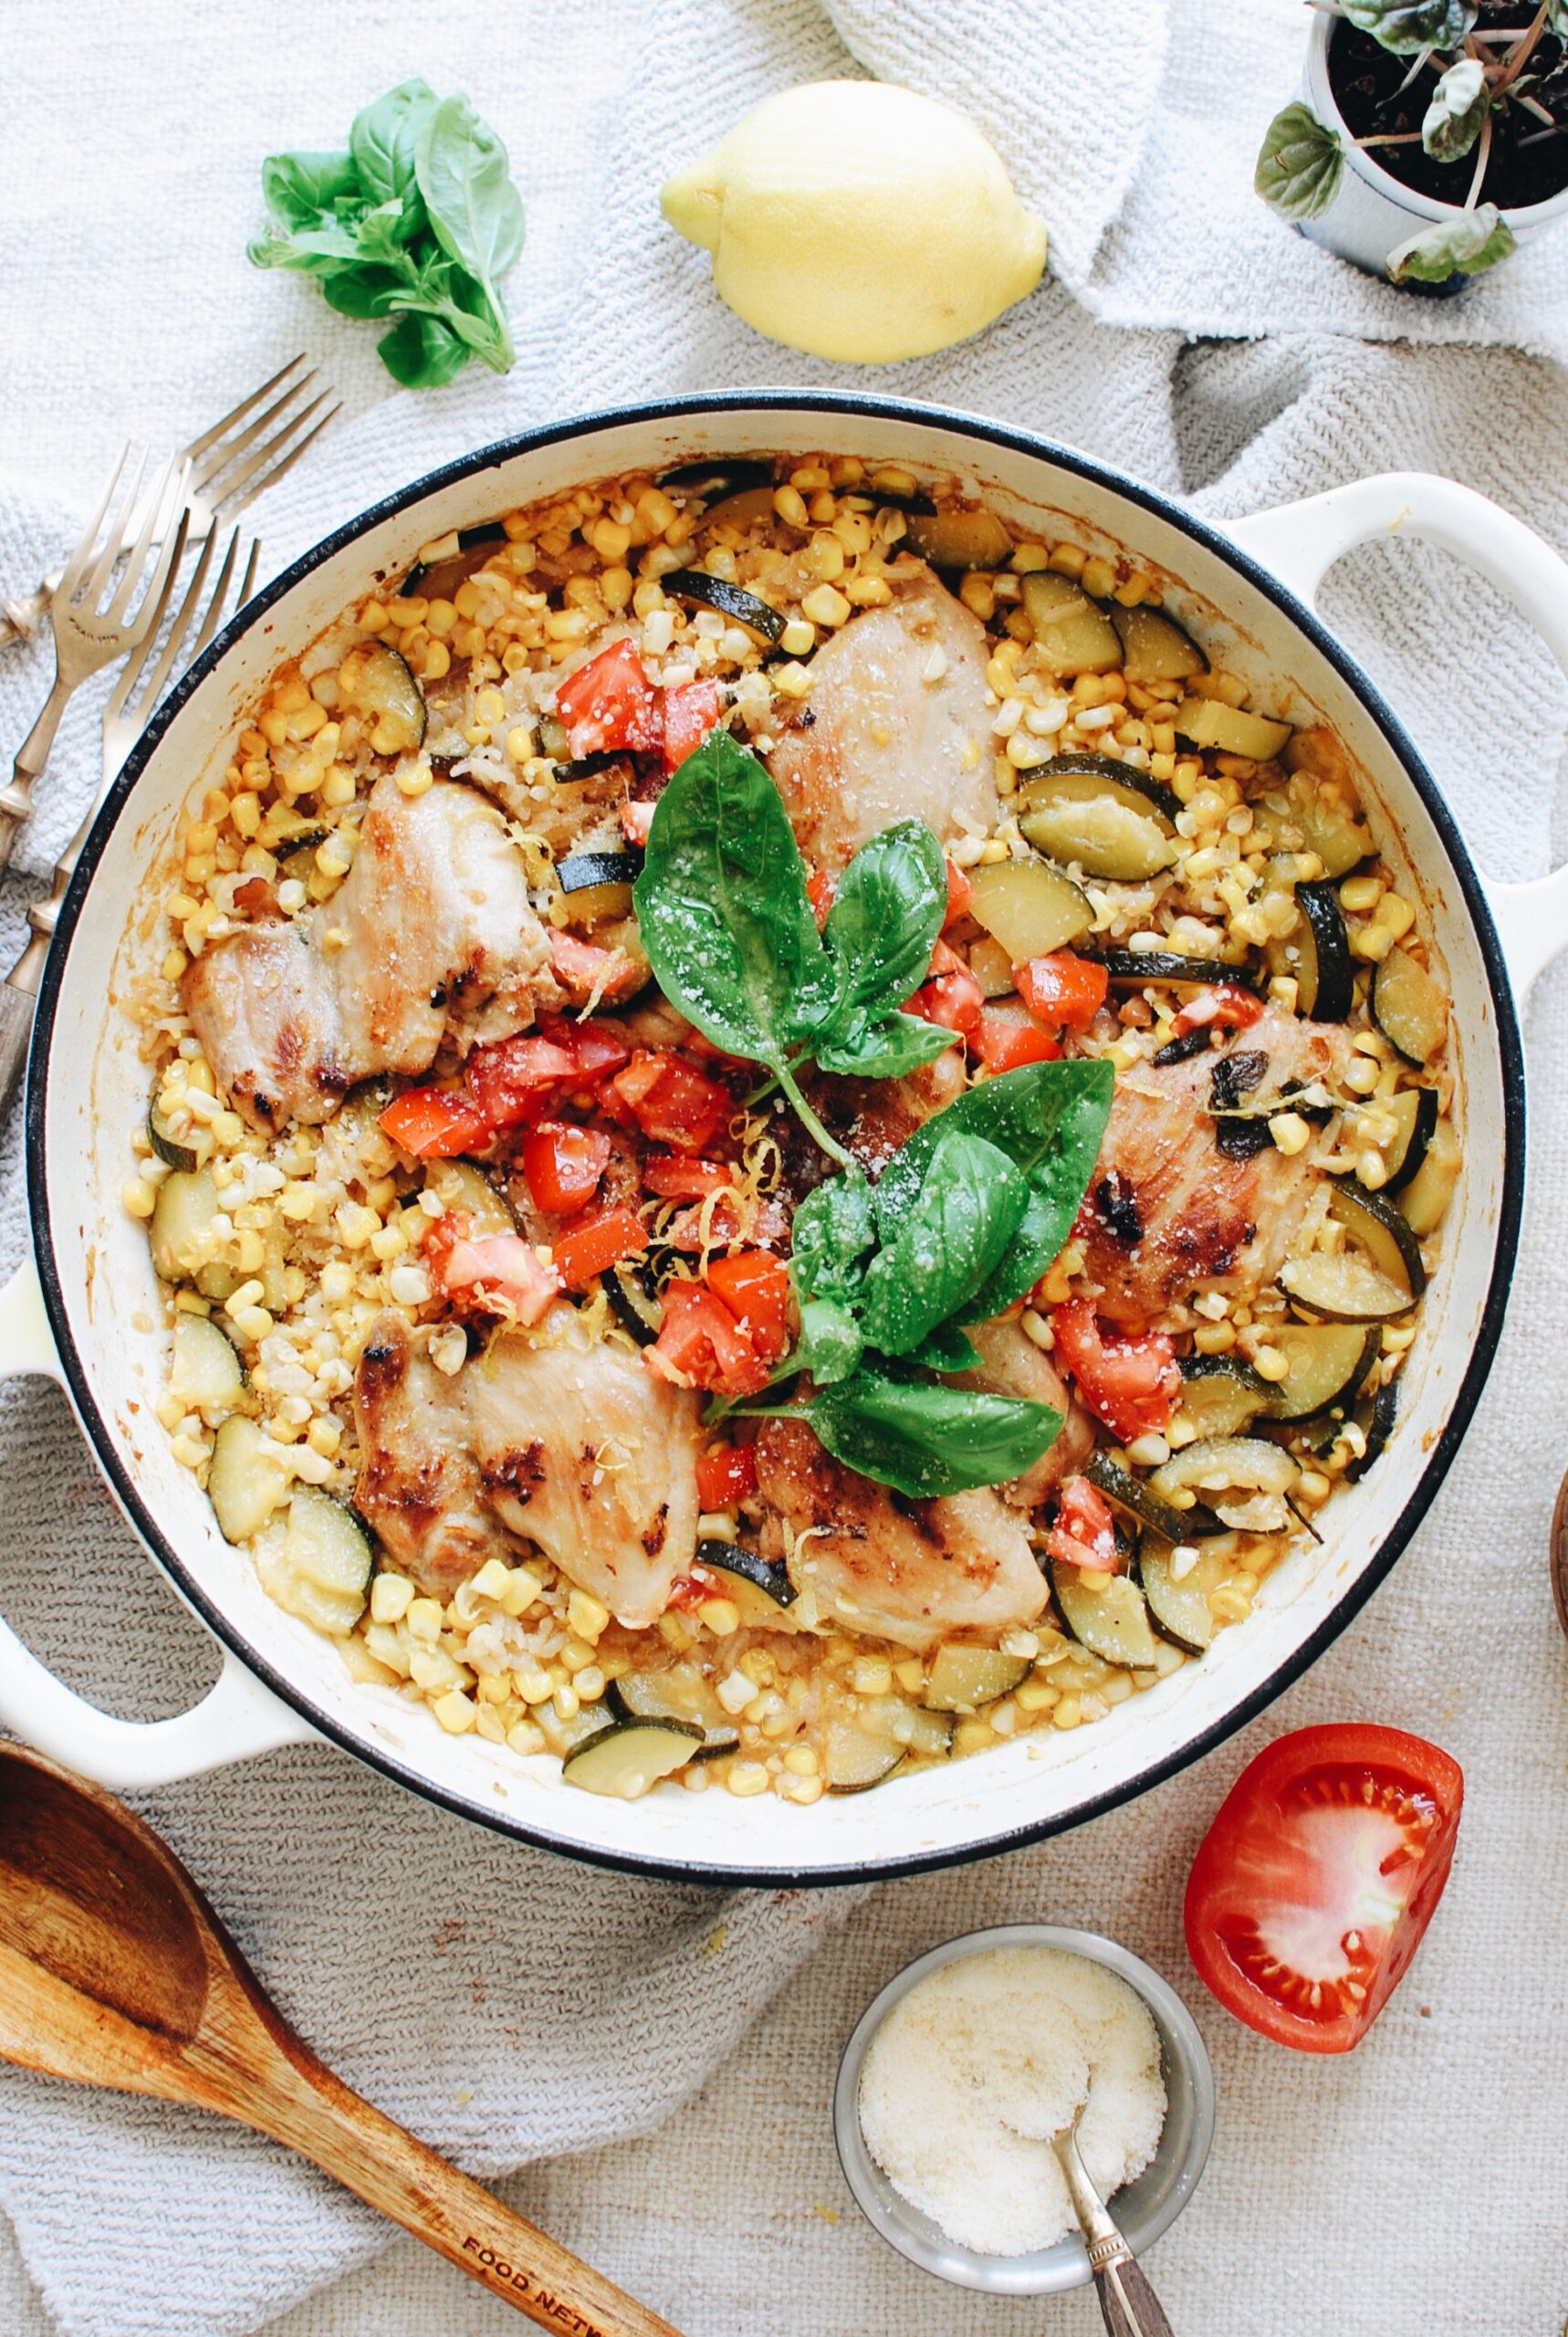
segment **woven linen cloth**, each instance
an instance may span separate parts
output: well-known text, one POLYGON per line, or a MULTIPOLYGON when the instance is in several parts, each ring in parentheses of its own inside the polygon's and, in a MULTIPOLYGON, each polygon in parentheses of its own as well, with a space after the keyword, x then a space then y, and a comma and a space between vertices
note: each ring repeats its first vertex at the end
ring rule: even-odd
MULTIPOLYGON (((1381 468, 1424 466, 1469 479, 1568 548, 1563 378, 1539 356, 1404 342, 1556 344, 1511 270, 1452 303, 1405 302, 1229 197, 1269 115, 1291 89, 1302 16, 1284 0, 1132 8, 706 0, 490 11, 431 0, 414 22, 379 0, 193 13, 159 0, 120 21, 70 0, 23 0, 12 16, 13 108, 0 168, 7 436, 0 445, 0 583, 16 590, 60 556, 121 436, 173 444, 304 345, 346 393, 351 414, 257 511, 270 570, 382 491, 507 431, 618 399, 742 384, 824 383, 965 404, 1076 444, 1224 517, 1381 468), (658 222, 658 183, 775 88, 864 68, 951 99, 986 125, 1052 232, 1061 277, 965 348, 870 374, 774 348, 716 302, 706 260, 658 222), (392 393, 367 330, 329 317, 311 286, 244 267, 263 153, 340 141, 353 107, 413 71, 471 92, 507 139, 528 206, 528 245, 507 286, 520 362, 503 383, 476 370, 436 395, 392 393), (1258 45, 1247 72, 1226 69, 1219 26, 1258 45), (1194 166, 1177 208, 1150 207, 1185 156, 1194 166), (1260 345, 1190 345, 1189 334, 1272 331, 1260 345)), ((1090 2331, 1092 2301, 1001 2307, 940 2287, 888 2255, 855 2216, 832 2164, 827 2110, 835 2053, 866 1996, 908 1955, 958 1929, 1022 1914, 1100 1925, 1150 1956, 1185 1987, 1216 2052, 1223 2114, 1210 2175, 1155 2263, 1176 2325, 1214 2337, 1469 2337, 1561 2327, 1568 2290, 1550 2241, 1568 2131, 1568 2038, 1561 1955, 1567 1664, 1552 1632, 1540 1554, 1568 1411, 1557 1331, 1568 1295, 1563 977, 1551 974, 1532 1009, 1533 1181, 1517 1298, 1487 1399, 1436 1512, 1369 1612, 1280 1707, 1194 1772, 1058 1844, 872 1896, 722 1897, 580 1871, 481 1835, 328 1749, 297 1749, 144 1801, 207 1889, 289 2016, 349 2080, 485 2176, 540 2159, 507 2194, 699 2337, 925 2337, 1090 2331), (1265 2047, 1211 2007, 1183 1961, 1177 1909, 1191 1849, 1243 1756, 1283 1724, 1364 1713, 1427 1731, 1465 1762, 1471 1794, 1454 1883, 1416 1971, 1357 2056, 1320 2065, 1265 2047)), ((0 2070, 0 2195, 20 2252, 0 2255, 0 2329, 21 2337, 238 2337, 281 2312, 285 2337, 454 2337, 515 2327, 515 2317, 272 2147, 215 2122, 0 2070)), ((1537 874, 1552 857, 1568 694, 1540 647, 1471 573, 1414 545, 1362 552, 1332 580, 1326 607, 1410 720, 1490 866, 1537 874)), ((0 1394, 11 1530, 0 1553, 0 1603, 37 1649, 85 1692, 141 1717, 183 1708, 209 1682, 216 1659, 119 1523, 57 1394, 28 1382, 0 1394)), ((0 948, 16 945, 26 891, 71 831, 97 771, 91 694, 68 716, 37 819, 0 895, 0 948)), ((38 650, 0 661, 0 745, 15 745, 47 679, 38 650)), ((8 1266, 26 1240, 14 1129, 0 1180, 0 1240, 8 1266)))

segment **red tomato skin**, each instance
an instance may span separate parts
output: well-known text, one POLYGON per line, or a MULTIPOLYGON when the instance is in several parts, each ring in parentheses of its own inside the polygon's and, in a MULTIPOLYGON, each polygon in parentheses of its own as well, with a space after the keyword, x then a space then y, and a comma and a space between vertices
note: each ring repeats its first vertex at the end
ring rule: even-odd
POLYGON ((972 904, 973 887, 967 874, 949 857, 946 862, 947 896, 944 920, 944 930, 968 914, 972 904))
POLYGON ((1257 1022, 1265 1011, 1262 1001, 1249 990, 1239 986, 1219 982, 1197 992, 1173 1020, 1173 1032, 1182 1037, 1211 1022, 1239 1032, 1257 1022))
POLYGON ((568 730, 572 755, 578 758, 602 751, 662 752, 664 745, 662 694, 647 677, 634 642, 623 638, 585 664, 557 690, 557 715, 568 730))
POLYGON ((1058 951, 1031 958, 1018 969, 1016 980, 1019 996, 1031 1014, 1052 1029, 1080 1031, 1089 1029, 1108 995, 1108 975, 1104 965, 1068 951, 1058 951))
POLYGON ((1023 1022, 989 1008, 982 1009, 975 1027, 967 1035, 967 1043, 977 1057, 990 1069, 1000 1072, 1014 1069, 1034 1062, 1057 1060, 1061 1051, 1056 1039, 1034 1023, 1023 1022))
POLYGON ((1051 1316, 1057 1356, 1072 1376, 1084 1406, 1124 1441, 1163 1430, 1170 1421, 1181 1384, 1171 1341, 1162 1334, 1104 1336, 1090 1300, 1078 1299, 1056 1305, 1051 1316))
POLYGON ((568 1214, 581 1210, 591 1201, 612 1156, 612 1139, 603 1132, 568 1123, 547 1121, 537 1124, 526 1137, 522 1149, 523 1172, 536 1207, 553 1214, 568 1214))
POLYGON ((1051 1556, 1092 1572, 1110 1574, 1121 1570, 1122 1556, 1117 1545, 1113 1514, 1108 1504, 1088 1479, 1076 1475, 1068 1477, 1061 1486, 1057 1517, 1047 1540, 1051 1556))
POLYGON ((819 931, 822 930, 834 898, 836 889, 835 879, 827 871, 816 871, 808 878, 807 890, 809 898, 819 931))
POLYGON ((977 1030, 985 1005, 984 991, 960 956, 940 938, 936 944, 926 981, 904 1004, 904 1011, 968 1037, 977 1030))
POLYGON ((706 1270, 707 1282, 733 1314, 755 1351, 768 1365, 779 1359, 789 1342, 789 1275, 782 1260, 771 1252, 753 1248, 710 1258, 706 1270))
POLYGON ((643 1351, 643 1361, 653 1372, 676 1383, 734 1396, 758 1393, 766 1383, 769 1370, 719 1296, 702 1283, 674 1280, 664 1291, 664 1320, 658 1341, 643 1351))
POLYGON ((581 1023, 561 1015, 540 1014, 538 1024, 539 1035, 571 1057, 579 1078, 589 1084, 623 1067, 631 1059, 632 1045, 619 1024, 604 1017, 591 1017, 581 1023))
POLYGON ((725 1443, 699 1456, 696 1467, 697 1491, 701 1509, 706 1512, 723 1511, 756 1492, 758 1481, 754 1450, 751 1446, 725 1443))
POLYGON ((544 1038, 527 1034, 474 1050, 465 1067, 465 1082, 477 1107, 494 1130, 521 1125, 538 1114, 548 1101, 578 1075, 572 1054, 544 1038))
POLYGON ((406 1090, 380 1115, 378 1125, 404 1150, 420 1158, 444 1158, 487 1147, 494 1133, 491 1124, 470 1095, 461 1088, 430 1086, 406 1090))
POLYGON ((664 735, 663 750, 665 767, 672 772, 700 747, 720 719, 723 707, 719 686, 711 679, 702 679, 664 690, 663 697, 664 735))
MULTIPOLYGON (((1452 1864, 1464 1795, 1463 1770, 1447 1751, 1412 1734, 1375 1723, 1345 1723, 1306 1727, 1278 1739, 1249 1762, 1222 1803, 1195 1857, 1185 1896, 1184 1924, 1189 1954, 1199 1975, 1218 2002, 1242 2023, 1277 2044, 1313 2054, 1339 2054, 1354 2049, 1367 2032, 1407 1969, 1445 1888, 1452 1864), (1437 1811, 1437 1824, 1422 1850, 1416 1876, 1386 1951, 1380 1956, 1362 2003, 1330 2018, 1306 2017, 1272 1995, 1239 1964, 1219 1935, 1218 1924, 1228 1906, 1239 1913, 1246 1882, 1237 1875, 1249 1846, 1276 1842, 1285 1819, 1280 1797, 1296 1782, 1317 1773, 1343 1769, 1353 1782, 1369 1776, 1394 1780, 1428 1794, 1437 1811)), ((1354 1802, 1347 1804, 1347 1822, 1355 1816, 1354 1802)))
POLYGON ((567 1287, 580 1289, 627 1256, 640 1253, 647 1248, 647 1231, 640 1219, 627 1207, 614 1207, 566 1230, 552 1243, 554 1261, 567 1287))
POLYGON ((630 1109, 645 1136, 681 1152, 701 1153, 709 1148, 735 1114, 730 1093, 673 1052, 639 1050, 611 1083, 618 1098, 630 1109))
POLYGON ((732 1182, 735 1171, 725 1164, 689 1156, 668 1154, 647 1156, 641 1171, 643 1188, 657 1198, 698 1202, 732 1182))

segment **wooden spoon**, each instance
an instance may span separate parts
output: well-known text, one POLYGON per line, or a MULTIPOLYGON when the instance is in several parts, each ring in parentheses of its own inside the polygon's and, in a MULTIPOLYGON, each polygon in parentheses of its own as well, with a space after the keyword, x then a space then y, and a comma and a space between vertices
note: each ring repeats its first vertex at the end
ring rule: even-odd
POLYGON ((161 1839, 119 1800, 11 1743, 0 1743, 0 2056, 52 2075, 194 2105, 239 2121, 298 2152, 542 2327, 578 2337, 678 2337, 678 2332, 356 2094, 320 2062, 282 2020, 202 1893, 161 1839))
POLYGON ((1553 1595, 1559 1621, 1564 1634, 1568 1637, 1568 1475, 1564 1476, 1558 1493, 1552 1516, 1550 1541, 1550 1566, 1553 1595))

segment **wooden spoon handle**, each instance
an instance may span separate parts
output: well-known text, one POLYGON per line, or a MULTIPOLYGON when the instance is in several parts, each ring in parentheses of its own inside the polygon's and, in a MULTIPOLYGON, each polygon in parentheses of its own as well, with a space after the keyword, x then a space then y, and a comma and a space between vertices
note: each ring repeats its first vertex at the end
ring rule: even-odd
POLYGON ((1172 2337, 1170 2325, 1137 2260, 1129 2255, 1095 2271, 1094 2278, 1107 2337, 1172 2337))
POLYGON ((233 2112, 297 2151, 543 2328, 572 2337, 680 2337, 680 2332, 354 2092, 290 2038, 293 2082, 277 2083, 232 2104, 233 2112))

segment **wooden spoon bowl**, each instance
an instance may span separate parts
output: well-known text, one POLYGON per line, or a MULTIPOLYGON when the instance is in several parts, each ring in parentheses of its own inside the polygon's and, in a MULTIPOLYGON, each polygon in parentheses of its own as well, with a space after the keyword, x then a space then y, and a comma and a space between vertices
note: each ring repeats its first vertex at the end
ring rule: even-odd
POLYGON ((679 2333, 352 2091, 311 2053, 272 2007, 237 1947, 183 1868, 154 1833, 120 1801, 16 1745, 0 1742, 0 2056, 54 2076, 167 2099, 229 2116, 295 2149, 543 2327, 580 2337, 677 2337, 679 2333))

